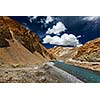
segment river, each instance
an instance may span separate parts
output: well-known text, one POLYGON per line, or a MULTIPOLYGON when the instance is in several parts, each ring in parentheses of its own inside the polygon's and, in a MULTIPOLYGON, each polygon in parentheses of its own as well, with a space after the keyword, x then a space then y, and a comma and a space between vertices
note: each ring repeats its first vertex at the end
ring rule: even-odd
POLYGON ((87 83, 100 83, 100 72, 97 72, 87 69, 72 65, 67 64, 63 63, 65 62, 53 61, 54 65, 55 66, 73 75, 79 79, 87 83))

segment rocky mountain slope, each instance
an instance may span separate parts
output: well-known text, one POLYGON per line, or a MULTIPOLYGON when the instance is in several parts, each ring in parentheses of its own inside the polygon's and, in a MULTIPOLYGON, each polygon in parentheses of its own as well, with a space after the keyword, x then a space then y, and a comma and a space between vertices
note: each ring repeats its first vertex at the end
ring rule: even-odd
POLYGON ((31 31, 26 29, 27 28, 25 28, 19 23, 14 20, 11 19, 11 18, 4 16, 0 16, 0 59, 1 63, 22 63, 20 64, 25 63, 36 63, 41 62, 55 58, 53 56, 53 55, 48 52, 45 47, 41 44, 37 35, 31 31))
POLYGON ((74 57, 77 53, 78 47, 64 47, 58 46, 53 48, 52 48, 48 50, 50 52, 55 55, 55 56, 57 59, 65 61, 69 59, 74 57))
POLYGON ((83 61, 94 62, 100 62, 100 38, 97 38, 93 40, 88 42, 82 46, 78 49, 78 53, 75 55, 74 59, 77 60, 83 61))
POLYGON ((65 63, 81 67, 93 70, 94 71, 100 71, 100 38, 97 38, 88 42, 82 46, 80 47, 71 48, 65 47, 59 47, 51 48, 49 51, 56 55, 58 59, 59 61, 59 59, 64 61, 65 63))
POLYGON ((96 39, 90 41, 83 45, 84 46, 78 47, 72 47, 74 48, 66 47, 57 47, 49 49, 49 51, 56 55, 57 56, 64 59, 68 59, 72 58, 72 59, 81 61, 94 62, 100 62, 100 38, 96 38, 96 39))

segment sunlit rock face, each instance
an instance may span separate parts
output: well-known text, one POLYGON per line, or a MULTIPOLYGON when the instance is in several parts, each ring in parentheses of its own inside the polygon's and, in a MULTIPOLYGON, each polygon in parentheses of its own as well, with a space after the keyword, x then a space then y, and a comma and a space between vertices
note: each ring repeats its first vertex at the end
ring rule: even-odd
POLYGON ((96 62, 100 62, 100 38, 96 38, 98 39, 95 39, 91 41, 88 42, 82 46, 78 49, 78 53, 77 54, 74 58, 75 59, 83 61, 96 62))

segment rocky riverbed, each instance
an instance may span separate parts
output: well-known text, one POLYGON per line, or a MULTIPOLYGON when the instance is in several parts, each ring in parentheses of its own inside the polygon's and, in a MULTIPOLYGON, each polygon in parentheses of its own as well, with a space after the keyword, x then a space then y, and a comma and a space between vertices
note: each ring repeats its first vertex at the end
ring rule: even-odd
POLYGON ((81 81, 77 79, 73 76, 69 74, 68 73, 61 70, 57 68, 51 64, 50 63, 46 63, 44 64, 28 65, 1 65, 0 68, 0 82, 3 83, 69 83, 73 82, 74 83, 78 83, 76 82, 80 83, 81 81))

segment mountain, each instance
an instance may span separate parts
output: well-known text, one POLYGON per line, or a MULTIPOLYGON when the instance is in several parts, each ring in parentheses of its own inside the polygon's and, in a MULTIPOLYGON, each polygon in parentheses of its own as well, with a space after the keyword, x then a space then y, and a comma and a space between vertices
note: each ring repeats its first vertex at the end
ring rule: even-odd
POLYGON ((100 38, 96 38, 96 39, 90 41, 85 44, 78 49, 78 53, 75 55, 74 59, 77 60, 83 61, 94 62, 100 62, 100 38))
POLYGON ((53 55, 48 52, 45 47, 41 44, 39 39, 37 35, 31 31, 29 30, 28 30, 16 21, 10 18, 5 16, 1 16, 0 19, 0 62, 3 63, 11 63, 9 64, 16 63, 22 63, 20 64, 27 63, 34 63, 43 62, 54 58, 53 55))
POLYGON ((64 47, 58 46, 50 49, 48 49, 49 51, 50 52, 55 55, 57 59, 65 61, 71 58, 73 58, 73 55, 74 57, 77 53, 78 47, 64 47))
MULTIPOLYGON (((72 80, 74 77, 69 74, 65 73, 61 70, 55 67, 53 62, 47 62, 50 60, 55 59, 56 56, 51 52, 51 53, 42 45, 37 35, 31 31, 27 29, 17 22, 8 17, 2 16, 0 18, 0 82, 9 83, 26 83, 40 83, 40 82, 44 83, 48 82, 48 83, 67 82, 72 82, 72 80), (70 76, 71 78, 70 80, 69 78, 70 76), (68 76, 68 79, 67 77, 65 76, 68 76)), ((76 80, 75 81, 76 83, 76 80)))
POLYGON ((95 71, 100 71, 100 38, 96 38, 96 39, 90 41, 84 44, 83 46, 71 48, 67 47, 57 47, 49 49, 49 51, 50 51, 54 54, 56 55, 58 60, 61 60, 68 64, 74 65, 75 66, 84 68, 89 69, 95 71))
POLYGON ((62 58, 64 59, 62 60, 66 60, 71 58, 75 60, 83 61, 92 62, 100 62, 100 38, 96 38, 96 39, 90 41, 86 43, 82 46, 78 47, 71 47, 73 48, 69 47, 55 47, 48 50, 57 56, 57 57, 62 58))

